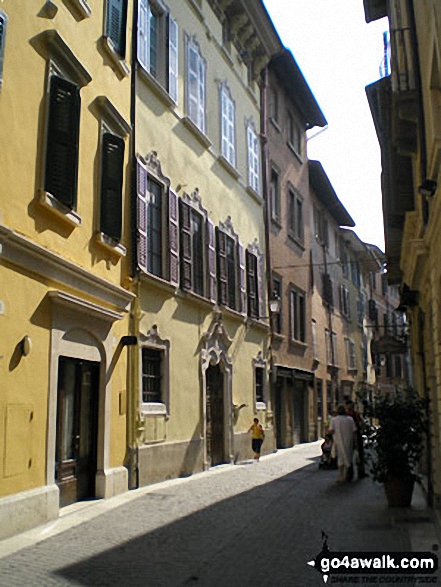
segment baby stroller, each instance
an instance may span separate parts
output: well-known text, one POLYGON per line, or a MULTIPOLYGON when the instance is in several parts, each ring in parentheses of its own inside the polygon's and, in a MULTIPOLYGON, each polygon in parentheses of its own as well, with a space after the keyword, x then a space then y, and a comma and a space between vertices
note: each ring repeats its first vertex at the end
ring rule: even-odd
POLYGON ((322 451, 322 455, 319 464, 319 469, 329 470, 337 468, 336 458, 332 456, 332 452, 333 440, 331 434, 326 434, 324 441, 321 446, 322 451))

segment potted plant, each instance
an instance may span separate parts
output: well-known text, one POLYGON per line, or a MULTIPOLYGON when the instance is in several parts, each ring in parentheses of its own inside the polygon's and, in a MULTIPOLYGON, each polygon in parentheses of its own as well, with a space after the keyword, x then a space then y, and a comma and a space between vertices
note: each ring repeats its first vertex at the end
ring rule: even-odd
POLYGON ((389 506, 410 506, 415 481, 418 477, 417 469, 424 446, 424 436, 427 430, 425 411, 425 401, 418 396, 413 390, 408 392, 376 397, 370 410, 371 417, 375 418, 378 424, 369 439, 370 449, 370 471, 374 480, 383 483, 388 501, 389 506))

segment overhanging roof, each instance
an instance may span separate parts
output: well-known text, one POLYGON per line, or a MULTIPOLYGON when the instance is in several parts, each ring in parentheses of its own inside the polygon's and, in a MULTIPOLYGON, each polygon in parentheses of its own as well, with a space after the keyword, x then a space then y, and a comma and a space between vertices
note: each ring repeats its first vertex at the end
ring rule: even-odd
POLYGON ((340 226, 354 227, 355 223, 339 199, 320 161, 310 160, 309 163, 309 182, 317 197, 340 226))
POLYGON ((378 247, 374 247, 377 250, 373 250, 374 245, 370 245, 363 242, 353 230, 346 228, 341 228, 341 233, 346 243, 350 246, 351 250, 360 266, 369 272, 374 272, 379 270, 383 263, 381 255, 383 255, 378 247))
POLYGON ((284 48, 282 52, 274 56, 270 62, 270 66, 276 74, 287 92, 294 100, 298 108, 304 116, 306 122, 307 128, 311 128, 315 126, 322 127, 327 126, 327 121, 317 102, 294 57, 289 49, 284 48))
POLYGON ((388 15, 387 6, 387 0, 364 0, 363 5, 364 3, 365 19, 367 23, 377 20, 384 17, 388 15))

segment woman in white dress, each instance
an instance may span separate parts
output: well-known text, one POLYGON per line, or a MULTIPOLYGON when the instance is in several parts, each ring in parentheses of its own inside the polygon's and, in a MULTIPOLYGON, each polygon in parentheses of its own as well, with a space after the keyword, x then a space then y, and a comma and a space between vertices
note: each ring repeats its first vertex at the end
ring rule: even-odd
POLYGON ((331 419, 330 426, 330 430, 333 435, 334 446, 336 447, 339 472, 339 476, 336 482, 342 482, 346 480, 349 468, 352 466, 353 458, 354 436, 356 432, 356 426, 352 417, 347 414, 344 406, 340 405, 337 410, 337 415, 331 419))

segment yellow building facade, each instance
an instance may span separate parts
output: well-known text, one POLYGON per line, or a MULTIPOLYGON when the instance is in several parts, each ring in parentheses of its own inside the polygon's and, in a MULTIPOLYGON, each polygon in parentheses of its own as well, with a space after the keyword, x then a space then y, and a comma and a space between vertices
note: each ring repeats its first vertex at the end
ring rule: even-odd
POLYGON ((439 516, 441 505, 441 457, 440 410, 441 368, 439 346, 440 324, 440 262, 439 244, 441 209, 439 197, 440 171, 440 121, 441 31, 439 26, 441 9, 437 1, 417 2, 398 0, 392 2, 364 0, 367 22, 387 16, 390 20, 391 65, 385 76, 366 89, 382 152, 383 186, 383 209, 389 282, 400 286, 401 296, 400 307, 407 310, 410 333, 411 366, 414 386, 422 398, 427 400, 427 413, 430 423, 426 455, 423 464, 428 502, 434 505, 439 516))
POLYGON ((132 350, 132 391, 131 486, 137 486, 206 469, 214 465, 251 456, 249 428, 257 416, 268 432, 264 445, 265 453, 274 449, 272 411, 268 380, 269 368, 263 188, 265 178, 260 149, 260 100, 259 73, 271 56, 281 45, 261 2, 215 2, 188 0, 167 2, 138 1, 135 109, 134 173, 137 179, 136 202, 136 264, 133 283, 137 296, 130 333, 138 336, 138 348, 132 350))
POLYGON ((41 2, 5 0, 0 7, 0 117, 2 129, 0 140, 3 166, 0 193, 0 414, 0 531, 2 538, 57 517, 60 506, 85 498, 108 497, 127 490, 126 443, 127 340, 129 307, 134 296, 126 288, 129 213, 128 196, 130 186, 126 178, 129 152, 130 118, 130 38, 131 8, 117 2, 90 3, 86 0, 41 2))

